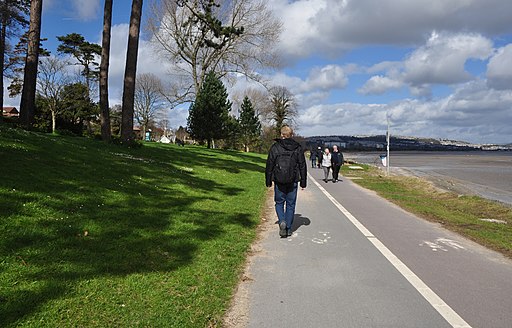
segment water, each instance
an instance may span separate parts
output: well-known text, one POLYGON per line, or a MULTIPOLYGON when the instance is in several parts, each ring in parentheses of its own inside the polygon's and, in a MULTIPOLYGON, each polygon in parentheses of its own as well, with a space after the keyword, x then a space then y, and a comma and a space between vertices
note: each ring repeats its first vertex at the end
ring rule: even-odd
MULTIPOLYGON (((392 173, 400 174, 404 173, 426 178, 447 189, 466 194, 475 194, 486 198, 500 201, 512 205, 512 152, 403 152, 390 152, 390 169, 392 173)), ((382 166, 379 156, 385 153, 369 152, 363 153, 344 153, 346 159, 362 163, 382 166)))

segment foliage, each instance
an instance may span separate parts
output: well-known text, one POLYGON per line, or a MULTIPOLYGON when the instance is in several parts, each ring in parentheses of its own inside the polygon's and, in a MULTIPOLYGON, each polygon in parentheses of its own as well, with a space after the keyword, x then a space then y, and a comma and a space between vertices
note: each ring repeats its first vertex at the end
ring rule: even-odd
MULTIPOLYGON (((7 89, 9 90, 9 97, 15 97, 21 94, 23 85, 23 73, 24 69, 25 59, 27 55, 28 45, 28 32, 21 36, 19 41, 15 47, 11 57, 9 59, 8 74, 5 74, 12 79, 10 84, 7 89)), ((42 42, 47 41, 47 38, 40 38, 39 53, 40 58, 50 56, 50 52, 44 48, 42 42)))
POLYGON ((218 79, 213 71, 208 74, 195 102, 191 105, 187 122, 187 128, 192 138, 201 141, 206 141, 209 149, 213 140, 226 138, 228 133, 229 111, 231 107, 231 103, 228 99, 228 95, 225 87, 219 78, 218 79))
MULTIPOLYGON (((30 4, 29 0, 2 0, 0 3, 0 77, 1 75, 0 88, 1 92, 0 99, 0 107, 3 107, 4 93, 4 77, 12 75, 12 69, 9 73, 9 67, 11 63, 11 57, 15 56, 12 51, 12 47, 9 43, 9 38, 18 33, 19 29, 28 26, 29 23, 26 18, 29 12, 30 4)), ((0 121, 2 121, 3 116, 0 114, 0 121)))
POLYGON ((229 114, 228 119, 226 126, 226 131, 227 129, 226 135, 223 141, 222 148, 227 149, 232 149, 236 150, 240 148, 240 124, 238 120, 234 117, 230 115, 229 114))
POLYGON ((60 53, 68 54, 74 57, 83 67, 81 74, 85 77, 88 88, 90 88, 90 80, 94 80, 98 79, 99 75, 98 63, 96 61, 96 56, 101 55, 101 46, 93 43, 87 42, 83 36, 77 33, 73 33, 63 36, 58 36, 57 38, 61 43, 56 50, 60 53))
POLYGON ((272 13, 266 0, 214 1, 210 0, 161 0, 153 9, 148 22, 154 41, 170 60, 173 67, 171 84, 166 93, 166 98, 173 106, 180 103, 191 102, 196 98, 208 72, 214 71, 222 78, 235 78, 233 73, 238 73, 261 83, 261 69, 275 68, 279 63, 276 46, 281 30, 281 23, 272 13))
POLYGON ((240 129, 240 137, 243 144, 246 152, 248 152, 251 147, 260 140, 261 132, 261 124, 259 119, 254 110, 252 103, 246 95, 241 106, 241 110, 239 119, 240 129))
POLYGON ((78 135, 82 135, 84 122, 93 120, 98 115, 99 109, 97 105, 90 98, 87 86, 82 83, 74 83, 65 85, 60 95, 59 103, 58 104, 60 116, 60 129, 68 130, 78 135))
MULTIPOLYGON (((183 0, 177 0, 177 6, 186 7, 190 10, 190 15, 185 23, 183 27, 187 27, 192 26, 193 29, 198 29, 201 33, 199 47, 210 47, 219 50, 225 47, 230 40, 241 35, 245 31, 243 26, 238 27, 230 25, 223 25, 220 19, 215 17, 214 8, 218 8, 221 6, 214 1, 216 0, 201 0, 197 1, 183 0)), ((179 47, 184 48, 183 43, 179 47)))
POLYGON ((136 149, 121 147, 85 138, 74 138, 7 129, 0 126, 0 156, 6 168, 0 178, 0 294, 0 316, 3 327, 203 327, 219 325, 236 286, 260 217, 266 189, 262 183, 265 159, 259 155, 206 149, 193 146, 182 147, 152 143, 136 149))

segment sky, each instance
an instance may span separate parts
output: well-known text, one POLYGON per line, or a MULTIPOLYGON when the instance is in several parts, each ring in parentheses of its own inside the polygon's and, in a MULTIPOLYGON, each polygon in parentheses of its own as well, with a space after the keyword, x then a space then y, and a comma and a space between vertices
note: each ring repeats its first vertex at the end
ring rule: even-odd
MULTIPOLYGON (((282 20, 283 31, 277 48, 283 59, 283 67, 276 71, 263 73, 273 84, 285 86, 295 95, 298 110, 297 133, 303 136, 328 135, 366 135, 385 134, 388 120, 391 135, 424 137, 466 141, 474 143, 512 143, 512 18, 512 0, 269 0, 269 6, 274 14, 282 20)), ((90 42, 101 44, 103 0, 44 0, 41 36, 49 39, 43 45, 55 55, 58 44, 56 36, 79 32, 90 42)), ((125 60, 131 0, 114 0, 109 90, 111 106, 120 103, 125 60)), ((151 36, 144 28, 152 0, 145 0, 137 73, 153 73, 165 79, 166 75, 165 63, 152 51, 151 36)), ((188 105, 168 110, 168 117, 173 128, 186 124, 188 105)), ((5 98, 5 105, 19 106, 19 99, 5 98)), ((247 85, 243 81, 235 88, 247 85)))

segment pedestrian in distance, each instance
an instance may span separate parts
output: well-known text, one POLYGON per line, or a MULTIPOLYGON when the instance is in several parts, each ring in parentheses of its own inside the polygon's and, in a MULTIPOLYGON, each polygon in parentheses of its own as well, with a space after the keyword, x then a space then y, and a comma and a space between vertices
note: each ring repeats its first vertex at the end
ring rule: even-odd
POLYGON ((317 164, 318 168, 321 168, 321 165, 323 153, 322 148, 319 146, 317 149, 317 164))
POLYGON ((323 151, 322 159, 321 163, 324 174, 324 182, 328 182, 329 175, 332 164, 331 160, 332 158, 329 148, 325 148, 324 153, 323 151))
POLYGON ((279 229, 280 236, 284 238, 291 236, 299 183, 302 189, 306 188, 307 180, 307 166, 303 150, 299 143, 292 139, 293 131, 288 125, 281 128, 281 138, 275 139, 275 143, 271 146, 266 163, 265 178, 267 187, 274 187, 274 194, 275 208, 278 219, 279 229))
POLYGON ((310 153, 311 167, 314 168, 315 168, 317 164, 316 165, 317 157, 317 153, 316 149, 311 149, 310 153))
POLYGON ((339 173, 340 169, 344 162, 344 158, 342 153, 339 150, 337 145, 333 145, 333 151, 331 154, 332 174, 333 179, 332 180, 335 184, 338 180, 339 173))

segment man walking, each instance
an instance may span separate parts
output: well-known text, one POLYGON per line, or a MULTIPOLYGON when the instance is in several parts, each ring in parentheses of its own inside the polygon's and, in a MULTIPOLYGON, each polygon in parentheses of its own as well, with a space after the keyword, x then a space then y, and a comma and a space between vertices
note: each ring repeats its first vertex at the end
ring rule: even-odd
POLYGON ((340 152, 339 151, 337 145, 333 145, 333 151, 331 155, 332 170, 333 182, 334 183, 338 182, 338 177, 340 169, 344 162, 344 158, 342 153, 340 152))
POLYGON ((316 149, 311 149, 310 153, 311 167, 314 168, 316 167, 317 154, 316 149))
POLYGON ((294 216, 299 182, 302 189, 306 188, 307 176, 307 166, 303 150, 299 143, 292 139, 293 131, 289 126, 283 126, 280 131, 281 135, 281 139, 275 139, 275 143, 270 148, 266 164, 265 176, 266 180, 266 186, 271 187, 274 181, 274 193, 275 207, 278 218, 279 226, 279 233, 281 237, 292 236, 292 227, 294 216))

